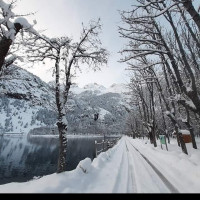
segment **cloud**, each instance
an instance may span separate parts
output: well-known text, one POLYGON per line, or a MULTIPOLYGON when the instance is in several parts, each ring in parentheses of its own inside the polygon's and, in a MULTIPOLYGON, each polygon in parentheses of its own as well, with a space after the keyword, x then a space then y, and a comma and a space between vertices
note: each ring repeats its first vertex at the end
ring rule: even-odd
MULTIPOLYGON (((103 68, 101 72, 94 73, 90 72, 79 74, 79 78, 76 78, 76 81, 81 85, 90 83, 91 82, 96 82, 103 85, 107 86, 113 83, 124 82, 126 81, 125 72, 124 73, 125 66, 116 62, 120 59, 120 55, 116 53, 122 48, 123 43, 126 43, 118 35, 117 27, 119 24, 120 16, 117 10, 121 10, 130 8, 132 0, 121 1, 122 0, 53 0, 21 0, 16 8, 16 12, 20 14, 28 13, 36 11, 38 12, 33 16, 29 17, 30 20, 36 19, 38 23, 36 28, 42 30, 46 29, 45 34, 51 37, 66 35, 67 36, 72 37, 76 40, 80 38, 79 34, 81 29, 81 24, 83 21, 86 25, 91 19, 96 19, 100 17, 102 20, 103 28, 101 36, 103 46, 107 48, 111 52, 111 56, 109 62, 109 68, 103 68)), ((49 74, 47 78, 46 72, 47 66, 41 69, 37 66, 30 70, 35 74, 41 77, 44 81, 48 81, 52 78, 49 74)))

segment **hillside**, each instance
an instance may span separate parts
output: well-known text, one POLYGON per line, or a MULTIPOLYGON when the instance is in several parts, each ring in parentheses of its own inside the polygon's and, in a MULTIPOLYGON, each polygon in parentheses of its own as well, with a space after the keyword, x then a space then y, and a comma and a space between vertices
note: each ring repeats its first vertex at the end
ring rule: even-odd
MULTIPOLYGON (((38 77, 25 70, 13 65, 8 68, 5 74, 4 78, 0 80, 0 132, 5 133, 19 133, 24 132, 25 134, 34 129, 31 133, 34 134, 49 134, 48 128, 46 132, 46 127, 52 128, 56 126, 56 114, 53 83, 49 84, 44 82, 38 77)), ((71 89, 70 96, 67 108, 67 117, 69 124, 69 130, 71 134, 101 134, 106 131, 107 134, 116 133, 121 133, 125 124, 126 111, 122 105, 124 103, 122 91, 125 86, 114 84, 109 89, 95 83, 81 88, 74 84, 71 89), (94 120, 94 115, 99 113, 99 117, 97 121, 94 120)))

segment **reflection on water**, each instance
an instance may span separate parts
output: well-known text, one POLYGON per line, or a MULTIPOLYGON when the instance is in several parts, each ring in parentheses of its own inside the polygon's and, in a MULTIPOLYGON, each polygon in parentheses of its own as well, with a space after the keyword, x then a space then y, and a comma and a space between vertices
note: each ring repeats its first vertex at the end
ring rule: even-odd
MULTIPOLYGON (((0 137, 0 184, 3 184, 13 182, 24 182, 34 178, 35 177, 42 176, 50 174, 55 173, 57 168, 57 162, 59 149, 58 148, 58 138, 28 137, 0 137)), ((95 149, 94 140, 101 140, 98 138, 74 138, 68 140, 67 163, 67 171, 75 169, 79 162, 87 157, 94 159, 95 155, 95 149)))

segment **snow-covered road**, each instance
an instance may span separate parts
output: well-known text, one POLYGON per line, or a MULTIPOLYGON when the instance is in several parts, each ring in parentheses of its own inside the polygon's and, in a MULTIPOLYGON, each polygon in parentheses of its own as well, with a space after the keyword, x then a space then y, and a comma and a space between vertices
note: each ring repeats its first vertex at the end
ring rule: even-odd
MULTIPOLYGON (((12 183, 0 186, 0 193, 169 193, 200 192, 200 171, 199 160, 200 151, 196 150, 192 155, 186 155, 179 151, 175 151, 173 150, 168 152, 160 149, 160 147, 154 148, 144 140, 134 140, 131 138, 123 137, 115 147, 104 153, 101 153, 93 162, 88 158, 80 162, 75 170, 61 174, 54 174, 24 183, 12 183)), ((173 145, 168 148, 172 149, 173 145)))
POLYGON ((130 177, 132 177, 132 185, 130 188, 132 187, 132 191, 130 190, 130 192, 137 192, 143 193, 144 192, 169 193, 169 192, 178 193, 178 191, 167 179, 147 158, 139 152, 139 150, 135 148, 131 141, 127 138, 125 138, 125 140, 127 151, 129 166, 130 177))

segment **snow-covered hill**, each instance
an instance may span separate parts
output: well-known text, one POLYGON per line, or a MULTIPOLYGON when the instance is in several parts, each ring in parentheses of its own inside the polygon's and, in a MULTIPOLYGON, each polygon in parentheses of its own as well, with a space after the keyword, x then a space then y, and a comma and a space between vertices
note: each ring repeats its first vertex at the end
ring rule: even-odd
MULTIPOLYGON (((5 74, 3 79, 0 79, 0 133, 19 133, 23 132, 28 133, 31 129, 40 128, 35 132, 41 132, 41 134, 48 134, 49 130, 43 127, 50 127, 48 128, 56 127, 56 114, 53 84, 52 83, 48 84, 44 82, 38 77, 25 70, 14 65, 9 67, 5 74)), ((89 84, 82 88, 81 88, 76 85, 72 85, 69 101, 67 108, 67 117, 69 124, 69 132, 73 134, 103 134, 106 129, 107 134, 116 133, 121 133, 125 124, 126 112, 122 104, 125 103, 123 97, 123 91, 126 90, 124 85, 113 84, 109 89, 95 83, 93 84, 89 84), (99 115, 98 120, 94 120, 95 113, 99 115)), ((31 134, 35 134, 33 130, 31 134)))
POLYGON ((105 87, 96 83, 92 83, 87 85, 82 88, 81 88, 77 85, 72 85, 71 89, 74 94, 79 94, 87 91, 88 92, 99 94, 99 95, 107 93, 116 93, 122 95, 126 92, 128 91, 126 85, 124 84, 114 84, 112 85, 108 88, 105 87))

